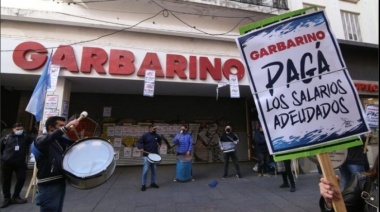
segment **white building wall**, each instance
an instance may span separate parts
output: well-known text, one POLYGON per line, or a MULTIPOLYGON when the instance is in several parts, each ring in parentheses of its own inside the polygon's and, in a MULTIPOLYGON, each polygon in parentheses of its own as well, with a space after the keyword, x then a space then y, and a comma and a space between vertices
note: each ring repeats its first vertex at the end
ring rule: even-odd
POLYGON ((351 1, 335 0, 306 0, 302 1, 296 0, 288 0, 288 5, 290 10, 295 10, 304 8, 304 4, 316 6, 324 8, 335 36, 339 39, 345 40, 341 16, 341 11, 359 14, 359 22, 361 30, 362 42, 374 44, 378 44, 379 34, 379 1, 373 0, 358 0, 356 4, 351 1))

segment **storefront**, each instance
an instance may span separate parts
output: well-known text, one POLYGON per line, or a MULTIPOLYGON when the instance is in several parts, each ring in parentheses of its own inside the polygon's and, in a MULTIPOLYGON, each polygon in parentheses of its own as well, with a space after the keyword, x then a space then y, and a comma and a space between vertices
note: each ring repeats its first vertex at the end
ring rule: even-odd
MULTIPOLYGON (((222 154, 218 146, 219 138, 226 125, 231 125, 233 129, 240 139, 238 159, 242 161, 249 160, 249 151, 250 140, 247 133, 247 99, 252 98, 245 74, 244 65, 235 57, 189 54, 181 53, 169 53, 158 51, 144 51, 140 49, 125 49, 108 46, 74 46, 55 49, 52 55, 52 64, 61 66, 59 76, 56 80, 55 90, 47 93, 48 108, 45 103, 44 120, 51 115, 61 115, 70 118, 76 117, 83 111, 87 111, 91 120, 98 125, 96 129, 85 128, 74 135, 73 139, 81 139, 90 135, 95 135, 111 142, 115 151, 118 165, 136 165, 142 163, 140 152, 135 151, 136 142, 140 136, 148 130, 148 125, 154 123, 158 128, 157 132, 161 135, 163 143, 160 150, 163 164, 176 163, 176 148, 173 143, 173 137, 180 129, 180 124, 187 124, 193 139, 193 154, 194 162, 205 163, 222 162, 222 154), (156 70, 153 96, 144 96, 144 78, 146 70, 156 70), (238 80, 240 98, 230 98, 229 79, 230 74, 236 75, 238 80), (217 87, 219 82, 223 82, 227 86, 217 87)), ((32 79, 39 76, 46 63, 47 45, 61 46, 59 44, 39 40, 29 41, 14 39, 1 40, 5 48, 15 50, 7 54, 3 52, 2 56, 10 62, 1 66, 6 70, 2 77, 10 84, 14 83, 18 86, 23 83, 30 85, 25 79, 32 79)), ((21 91, 18 114, 23 114, 25 122, 33 126, 33 117, 24 111, 31 95, 31 91, 21 91)))

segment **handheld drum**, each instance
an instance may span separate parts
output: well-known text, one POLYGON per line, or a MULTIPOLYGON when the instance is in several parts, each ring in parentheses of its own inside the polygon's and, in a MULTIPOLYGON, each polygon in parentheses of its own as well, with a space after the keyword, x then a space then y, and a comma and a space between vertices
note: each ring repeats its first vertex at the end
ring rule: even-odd
POLYGON ((101 138, 87 138, 78 141, 69 148, 65 153, 62 166, 65 173, 68 181, 73 187, 81 189, 88 189, 93 188, 102 184, 108 180, 114 172, 116 164, 114 158, 114 150, 112 145, 108 141, 101 138))
POLYGON ((157 154, 153 153, 149 153, 147 157, 147 158, 150 163, 159 164, 161 161, 161 156, 157 154))

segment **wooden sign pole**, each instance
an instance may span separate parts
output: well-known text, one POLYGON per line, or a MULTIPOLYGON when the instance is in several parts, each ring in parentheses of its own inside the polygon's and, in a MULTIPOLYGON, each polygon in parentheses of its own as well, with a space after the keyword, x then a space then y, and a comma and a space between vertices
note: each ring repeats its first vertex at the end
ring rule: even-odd
MULTIPOLYGON (((330 159, 329 153, 323 153, 321 154, 317 154, 317 157, 322 170, 323 175, 329 182, 333 184, 334 188, 340 190, 340 189, 332 163, 330 159)), ((339 191, 340 196, 338 200, 333 200, 333 207, 336 212, 346 212, 346 209, 343 198, 340 191, 339 191)))
POLYGON ((364 154, 367 153, 367 148, 369 141, 370 137, 370 133, 366 134, 366 142, 365 140, 363 152, 364 154))

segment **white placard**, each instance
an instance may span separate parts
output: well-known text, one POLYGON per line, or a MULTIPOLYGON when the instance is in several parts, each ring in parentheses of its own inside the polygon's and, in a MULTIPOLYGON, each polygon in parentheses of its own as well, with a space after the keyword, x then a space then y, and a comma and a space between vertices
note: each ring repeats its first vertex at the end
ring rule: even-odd
POLYGON ((59 96, 57 95, 47 95, 45 101, 45 109, 54 109, 58 108, 58 102, 59 96))
POLYGON ((60 66, 58 65, 51 64, 50 67, 49 71, 50 79, 50 88, 47 89, 47 91, 52 92, 56 90, 57 84, 60 68, 60 66))
POLYGON ((104 107, 103 110, 103 117, 110 117, 111 116, 112 108, 113 107, 104 107))

